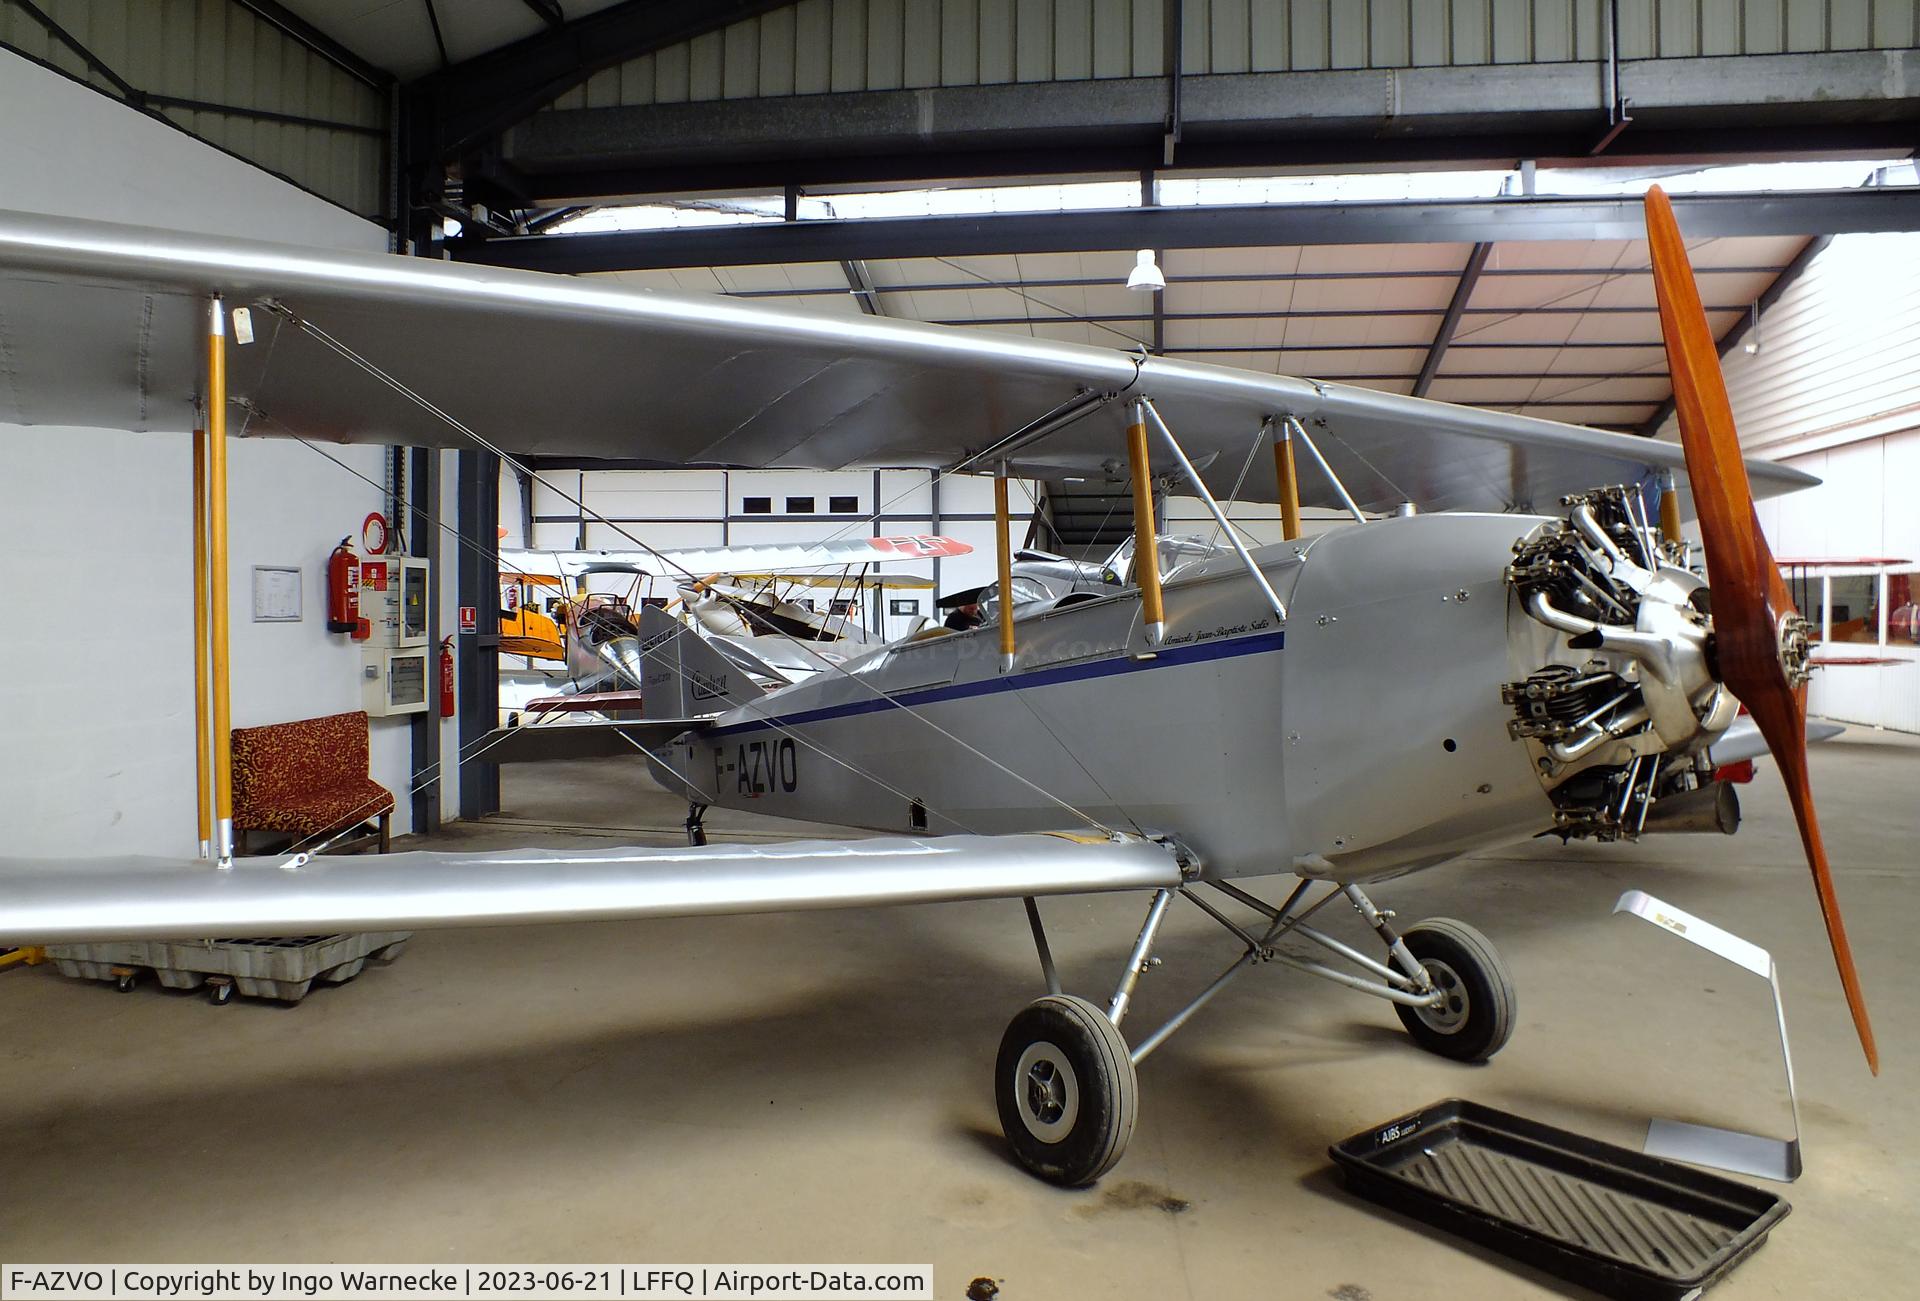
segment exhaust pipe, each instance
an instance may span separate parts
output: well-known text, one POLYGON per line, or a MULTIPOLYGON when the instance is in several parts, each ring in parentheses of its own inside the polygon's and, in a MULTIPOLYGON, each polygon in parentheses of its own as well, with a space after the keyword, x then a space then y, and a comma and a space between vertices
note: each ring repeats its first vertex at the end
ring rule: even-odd
POLYGON ((1733 835, 1739 828, 1741 815, 1737 793, 1732 782, 1715 781, 1694 790, 1658 799, 1648 813, 1643 833, 1718 833, 1733 835))

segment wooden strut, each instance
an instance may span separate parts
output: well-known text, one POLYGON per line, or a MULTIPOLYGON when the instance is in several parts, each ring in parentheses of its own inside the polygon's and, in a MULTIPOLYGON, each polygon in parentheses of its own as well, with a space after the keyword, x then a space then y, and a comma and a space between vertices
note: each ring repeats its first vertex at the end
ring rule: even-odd
POLYGON ((1659 524, 1664 540, 1671 544, 1679 544, 1682 540, 1680 509, 1678 496, 1673 476, 1670 471, 1662 475, 1659 502, 1659 524))
POLYGON ((1133 495, 1135 544, 1133 562, 1134 577, 1142 596, 1142 616, 1148 644, 1157 647, 1165 633, 1165 613, 1158 565, 1156 528, 1153 506, 1152 482, 1144 408, 1136 403, 1133 420, 1128 427, 1128 444, 1133 495))
POLYGON ((216 295, 209 300, 207 368, 208 528, 210 556, 210 643, 212 706, 211 744, 218 860, 221 867, 231 867, 233 851, 229 645, 228 515, 226 415, 227 395, 225 316, 222 300, 216 295))
POLYGON ((1011 528, 1007 464, 1001 462, 994 479, 994 495, 996 530, 995 535, 998 587, 999 632, 1002 672, 1011 672, 1016 649, 1016 632, 1013 619, 1014 603, 1010 533, 1011 528))
POLYGON ((200 858, 212 856, 211 767, 209 748, 208 562, 207 527, 207 431, 203 428, 194 430, 192 446, 192 540, 194 653, 194 714, 196 774, 196 820, 200 858))
POLYGON ((1301 535, 1300 512, 1297 471, 1291 426, 1286 421, 1278 421, 1274 447, 1283 535, 1283 540, 1292 541, 1301 535))

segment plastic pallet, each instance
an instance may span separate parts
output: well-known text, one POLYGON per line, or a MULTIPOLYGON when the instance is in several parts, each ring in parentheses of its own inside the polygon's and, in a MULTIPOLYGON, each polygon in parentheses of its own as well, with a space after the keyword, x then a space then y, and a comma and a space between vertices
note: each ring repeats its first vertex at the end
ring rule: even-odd
POLYGON ((125 982, 121 974, 128 970, 149 970, 167 988, 197 989, 215 977, 228 979, 241 995, 298 1003, 317 981, 340 984, 360 974, 369 959, 385 962, 396 958, 412 935, 406 931, 348 935, 220 939, 204 941, 124 941, 52 946, 46 951, 58 970, 68 977, 125 982))

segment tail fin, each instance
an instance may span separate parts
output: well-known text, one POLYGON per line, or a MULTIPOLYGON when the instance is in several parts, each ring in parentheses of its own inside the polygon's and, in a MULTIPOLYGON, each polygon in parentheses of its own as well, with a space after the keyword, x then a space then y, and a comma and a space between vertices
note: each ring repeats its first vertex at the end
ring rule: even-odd
POLYGON ((646 715, 651 718, 692 718, 711 714, 746 703, 766 693, 742 669, 722 655, 697 634, 655 606, 643 607, 640 619, 640 646, 644 669, 642 687, 646 715))

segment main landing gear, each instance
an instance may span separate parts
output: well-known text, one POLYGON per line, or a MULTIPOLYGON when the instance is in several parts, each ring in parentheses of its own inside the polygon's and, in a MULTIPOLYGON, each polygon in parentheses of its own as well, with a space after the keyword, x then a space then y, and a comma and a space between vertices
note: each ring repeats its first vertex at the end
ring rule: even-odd
POLYGON ((1121 1160, 1139 1114, 1136 1066, 1249 966, 1272 961, 1391 1001, 1411 1037, 1421 1048, 1458 1061, 1484 1061, 1504 1046, 1514 1026, 1515 998, 1509 972, 1484 935, 1462 922, 1440 917, 1419 922, 1400 935, 1359 886, 1335 886, 1310 906, 1294 911, 1312 884, 1303 881, 1278 909, 1224 881, 1200 883, 1264 918, 1264 928, 1256 935, 1187 886, 1157 891, 1115 991, 1105 1007, 1063 993, 1035 900, 1024 901, 1049 993, 1017 1013, 1003 1036, 995 1064, 995 1099, 1002 1127, 1017 1161, 1040 1179, 1067 1187, 1090 1185, 1121 1160), (1168 1021, 1129 1049, 1120 1029, 1139 977, 1160 961, 1151 951, 1174 895, 1179 894, 1242 942, 1242 955, 1168 1021), (1346 898, 1386 945, 1388 962, 1378 962, 1306 922, 1338 896, 1346 898), (1362 975, 1277 951, 1273 944, 1290 933, 1311 940, 1360 969, 1362 975))

